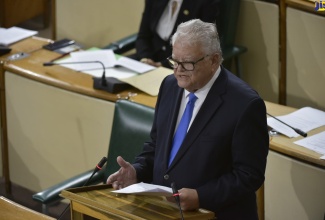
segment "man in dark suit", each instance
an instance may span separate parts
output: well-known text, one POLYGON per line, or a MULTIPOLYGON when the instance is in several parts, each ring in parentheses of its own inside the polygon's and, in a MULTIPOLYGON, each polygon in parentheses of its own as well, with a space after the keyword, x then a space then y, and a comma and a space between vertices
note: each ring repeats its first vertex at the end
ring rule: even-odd
POLYGON ((207 22, 215 22, 218 14, 219 14, 219 4, 220 0, 145 0, 145 6, 136 42, 136 53, 135 58, 151 65, 169 67, 166 61, 166 58, 171 55, 170 37, 175 31, 178 24, 192 19, 197 18, 207 22))
POLYGON ((136 159, 132 165, 118 156, 117 161, 122 168, 107 179, 107 183, 118 189, 137 182, 146 182, 170 187, 174 181, 179 189, 181 206, 183 210, 192 210, 201 207, 215 212, 217 219, 222 220, 226 219, 233 220, 239 219, 252 220, 258 220, 255 191, 263 184, 269 145, 266 117, 266 108, 264 102, 252 88, 221 65, 223 59, 218 34, 214 24, 195 19, 179 25, 177 30, 172 39, 173 51, 169 61, 174 70, 174 74, 166 77, 161 85, 155 110, 155 114, 150 141, 145 143, 143 151, 136 159), (194 108, 190 123, 185 137, 178 150, 174 154, 175 140, 183 120, 182 118, 183 112, 187 112, 186 101, 195 95, 194 108))

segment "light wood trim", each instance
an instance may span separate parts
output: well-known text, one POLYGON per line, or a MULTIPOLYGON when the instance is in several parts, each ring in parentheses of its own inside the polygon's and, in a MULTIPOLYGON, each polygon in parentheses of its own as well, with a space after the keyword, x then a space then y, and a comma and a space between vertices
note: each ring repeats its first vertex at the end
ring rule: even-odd
POLYGON ((288 7, 290 7, 301 10, 307 12, 312 13, 316 15, 325 16, 325 11, 315 11, 315 3, 310 1, 302 0, 286 0, 286 3, 288 7))
POLYGON ((256 193, 257 201, 257 208, 259 220, 264 220, 265 218, 265 204, 264 193, 265 195, 264 190, 264 182, 263 185, 258 189, 256 193))
POLYGON ((51 25, 52 36, 52 40, 56 40, 57 39, 56 34, 57 34, 56 31, 57 30, 56 23, 56 0, 51 0, 51 23, 52 27, 51 25))
POLYGON ((284 0, 281 0, 279 3, 280 14, 279 19, 279 23, 280 28, 279 33, 279 40, 280 44, 279 55, 280 68, 279 79, 279 103, 283 105, 286 105, 286 65, 287 67, 286 60, 286 46, 287 48, 286 39, 286 5, 284 0))
POLYGON ((11 192, 10 174, 9 169, 9 161, 8 142, 8 138, 6 110, 6 102, 5 87, 4 68, 3 64, 4 64, 1 60, 0 63, 0 93, 1 123, 1 142, 2 162, 2 170, 4 179, 5 191, 6 193, 10 194, 11 192))
POLYGON ((0 196, 0 219, 15 220, 27 219, 30 220, 55 220, 55 219, 49 216, 42 214, 14 202, 4 197, 0 196))

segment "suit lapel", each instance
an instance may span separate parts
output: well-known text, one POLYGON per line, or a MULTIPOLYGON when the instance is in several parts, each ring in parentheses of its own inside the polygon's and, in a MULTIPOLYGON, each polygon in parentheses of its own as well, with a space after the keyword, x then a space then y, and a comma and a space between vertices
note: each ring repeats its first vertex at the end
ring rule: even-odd
POLYGON ((223 68, 219 76, 211 88, 195 119, 194 120, 181 146, 172 163, 169 168, 169 169, 176 165, 177 163, 191 146, 191 145, 197 138, 204 129, 205 126, 210 120, 222 104, 222 94, 226 92, 226 87, 228 78, 226 73, 223 68))

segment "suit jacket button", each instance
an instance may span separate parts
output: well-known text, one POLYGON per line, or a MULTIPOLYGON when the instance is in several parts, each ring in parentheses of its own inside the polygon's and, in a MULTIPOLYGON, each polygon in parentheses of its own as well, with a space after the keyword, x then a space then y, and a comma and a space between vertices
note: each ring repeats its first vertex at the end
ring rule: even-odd
POLYGON ((166 50, 166 46, 163 46, 162 49, 164 52, 166 50))
POLYGON ((164 175, 164 179, 167 180, 169 179, 169 175, 165 174, 167 175, 164 175))

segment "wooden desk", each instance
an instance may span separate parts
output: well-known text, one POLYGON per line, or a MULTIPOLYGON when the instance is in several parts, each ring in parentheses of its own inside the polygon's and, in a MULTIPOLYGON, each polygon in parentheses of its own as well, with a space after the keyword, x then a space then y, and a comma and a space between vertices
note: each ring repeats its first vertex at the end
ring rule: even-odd
MULTIPOLYGON (((99 219, 108 220, 126 219, 133 220, 163 220, 180 219, 180 215, 179 210, 176 204, 166 201, 164 197, 135 195, 120 195, 111 192, 113 188, 108 188, 108 185, 99 185, 101 186, 84 187, 66 190, 63 190, 61 196, 70 200, 71 214, 73 220, 83 219, 83 215, 91 216, 99 219)), ((214 219, 214 213, 200 208, 199 211, 183 212, 184 219, 195 220, 214 219)))
MULTIPOLYGON (((270 144, 270 149, 306 163, 325 169, 325 160, 320 159, 321 155, 313 151, 295 144, 294 143, 295 141, 304 138, 300 136, 295 138, 289 138, 283 135, 279 135, 272 138, 270 144)), ((268 102, 266 102, 267 110, 271 115, 278 116, 288 114, 296 110, 295 108, 290 107, 268 102)), ((308 136, 313 135, 325 130, 325 126, 316 129, 308 132, 308 136)))
POLYGON ((7 220, 19 220, 23 219, 34 220, 55 220, 55 219, 49 216, 42 214, 23 206, 12 201, 4 197, 0 196, 0 219, 7 220))
MULTIPOLYGON (((265 207, 265 219, 273 219, 282 220, 293 219, 297 220, 314 219, 323 219, 324 215, 325 193, 325 161, 320 159, 320 154, 295 144, 294 142, 304 137, 288 138, 282 135, 278 135, 271 138, 270 147, 265 175, 266 177, 264 185, 265 187, 264 193, 265 207)), ((292 112, 297 109, 272 103, 266 102, 267 109, 270 114, 277 116, 284 115, 292 112)), ((312 131, 308 132, 308 136, 316 134, 325 130, 325 125, 312 131)))
MULTIPOLYGON (((32 37, 17 43, 11 46, 12 50, 11 53, 0 57, 1 62, 0 69, 1 106, 2 150, 3 175, 5 180, 6 192, 10 192, 10 186, 8 142, 8 132, 7 127, 8 113, 12 114, 16 112, 6 112, 11 105, 7 105, 6 96, 15 87, 19 87, 15 80, 19 80, 23 79, 28 83, 33 82, 32 87, 46 85, 55 95, 57 91, 69 93, 69 96, 75 97, 77 93, 77 104, 80 105, 79 99, 83 99, 87 106, 89 106, 87 99, 100 104, 103 112, 103 119, 106 120, 107 126, 103 130, 107 130, 110 125, 110 118, 106 115, 112 115, 114 106, 113 103, 118 99, 116 94, 106 93, 108 92, 93 89, 93 83, 92 76, 59 66, 45 67, 42 64, 60 56, 60 54, 43 49, 42 46, 49 43, 50 40, 36 37, 32 37), (24 52, 30 55, 23 59, 12 61, 5 61, 6 57, 20 52, 24 52), (12 79, 16 82, 10 88, 6 88, 6 80, 13 77, 13 74, 16 78, 12 79), (110 109, 105 110, 102 103, 111 103, 110 109)), ((157 98, 150 96, 136 89, 129 89, 121 94, 122 97, 126 97, 130 91, 138 95, 132 98, 135 102, 154 107, 157 98)), ((22 137, 22 142, 15 145, 26 150, 26 144, 29 144, 29 139, 34 142, 35 138, 39 139, 38 133, 43 133, 40 127, 38 131, 34 132, 34 136, 26 139, 24 137, 28 131, 22 131, 18 134, 22 137)), ((57 176, 58 178, 51 181, 56 182, 67 178, 67 174, 62 174, 61 170, 66 168, 55 168, 51 165, 55 163, 54 161, 47 166, 55 173, 51 178, 57 176)), ((71 130, 78 130, 81 124, 88 123, 92 123, 92 119, 81 123, 80 119, 87 120, 88 115, 82 115, 79 117, 71 111, 71 115, 75 116, 74 126, 71 130)), ((76 148, 79 145, 84 145, 87 141, 83 136, 89 131, 85 130, 80 132, 78 139, 83 140, 83 142, 75 143, 75 147, 67 140, 64 147, 76 148)), ((26 187, 33 186, 39 188, 32 188, 32 190, 37 191, 50 186, 49 183, 42 183, 40 179, 31 183, 26 187)), ((34 155, 29 161, 35 161, 39 158, 46 163, 54 155, 55 151, 44 157, 40 152, 34 152, 40 156, 34 155)), ((30 150, 27 152, 32 152, 35 148, 35 144, 48 146, 48 142, 53 146, 48 149, 52 149, 56 147, 50 141, 44 141, 44 144, 34 143, 30 144, 30 150)), ((46 171, 37 168, 41 166, 33 165, 34 166, 26 170, 26 172, 39 173, 46 171)), ((105 139, 109 140, 110 133, 108 132, 105 138, 99 137, 89 137, 89 146, 93 140, 105 139)), ((58 101, 41 97, 40 103, 58 101)), ((35 106, 35 110, 39 110, 43 114, 42 106, 35 106)), ((101 147, 107 149, 102 152, 106 156, 108 143, 101 147)), ((38 123, 32 120, 29 125, 35 127, 38 123)), ((55 127, 50 122, 46 122, 45 126, 55 127)), ((34 99, 35 95, 42 95, 33 93, 28 97, 34 99)), ((87 156, 87 152, 80 148, 77 152, 84 152, 87 156)), ((64 105, 70 105, 70 101, 66 101, 64 105)), ((69 134, 62 133, 60 136, 64 137, 69 134)), ((47 115, 46 118, 55 117, 52 115, 47 115)), ((24 156, 20 159, 18 154, 19 161, 25 159, 24 156)), ((36 120, 40 117, 35 113, 36 120)), ((59 140, 53 134, 54 140, 59 140)), ((57 143, 57 146, 62 146, 62 143, 57 143)), ((59 110, 57 111, 58 118, 60 116, 59 110)), ((20 167, 24 167, 24 160, 21 165, 20 167)), ((52 133, 58 133, 54 129, 52 133)), ((66 160, 62 158, 62 164, 66 160)), ((68 166, 73 167, 74 165, 67 164, 68 166)), ((55 98, 61 99, 60 95, 55 98)), ((27 106, 22 105, 22 109, 27 106)), ((20 127, 16 128, 19 132, 20 127)), ((20 124, 15 121, 14 124, 20 124)), ((19 153, 20 149, 15 151, 19 153)), ((83 161, 87 162, 89 158, 83 161)), ((98 158, 102 158, 101 154, 98 158)), ((98 112, 93 112, 95 113, 102 114, 98 112)), ((26 93, 30 92, 29 89, 26 93)))

